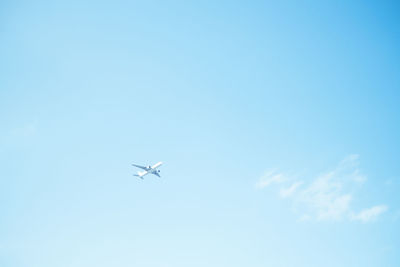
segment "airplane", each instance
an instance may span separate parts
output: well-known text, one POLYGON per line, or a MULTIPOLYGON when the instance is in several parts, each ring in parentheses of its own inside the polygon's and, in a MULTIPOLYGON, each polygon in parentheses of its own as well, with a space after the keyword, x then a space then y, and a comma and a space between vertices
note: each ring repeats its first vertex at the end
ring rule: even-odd
POLYGON ((156 169, 162 165, 162 162, 159 162, 152 166, 147 166, 147 167, 134 164, 132 164, 132 166, 143 169, 145 171, 138 171, 136 175, 135 173, 134 176, 136 176, 142 179, 144 179, 143 177, 148 174, 153 174, 159 177, 161 177, 159 173, 160 173, 160 170, 156 169))

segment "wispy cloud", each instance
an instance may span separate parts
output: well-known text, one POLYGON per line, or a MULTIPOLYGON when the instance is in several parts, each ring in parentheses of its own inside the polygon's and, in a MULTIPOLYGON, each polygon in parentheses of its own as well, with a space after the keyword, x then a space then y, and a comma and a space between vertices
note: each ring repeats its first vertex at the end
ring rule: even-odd
POLYGON ((388 207, 385 205, 378 205, 367 209, 362 210, 362 211, 357 214, 353 214, 352 216, 352 220, 358 220, 364 223, 365 223, 376 220, 376 219, 378 216, 386 211, 387 211, 388 207))
POLYGON ((296 211, 301 213, 300 217, 300 221, 308 221, 312 220, 321 221, 339 221, 348 220, 366 222, 374 221, 377 217, 389 208, 384 205, 380 205, 365 209, 358 213, 354 212, 351 206, 351 203, 354 197, 351 188, 355 185, 361 185, 367 180, 366 176, 359 170, 359 156, 354 154, 346 157, 332 170, 318 176, 307 183, 302 180, 298 180, 281 173, 273 172, 269 172, 260 179, 256 186, 259 188, 263 188, 273 184, 280 184, 279 193, 281 198, 288 198, 294 206, 296 211))
POLYGON ((344 158, 338 165, 334 171, 336 175, 340 176, 343 179, 348 179, 350 183, 351 181, 359 183, 364 183, 367 179, 365 175, 363 175, 359 168, 359 155, 357 154, 351 154, 344 158))
POLYGON ((297 181, 299 182, 295 182, 290 186, 286 188, 281 188, 279 194, 280 192, 280 196, 283 198, 289 197, 294 194, 298 187, 302 185, 303 183, 303 181, 297 181))
POLYGON ((267 187, 272 184, 278 184, 286 181, 288 179, 281 173, 276 173, 273 171, 268 171, 264 173, 264 174, 256 184, 256 187, 259 188, 263 188, 267 187))

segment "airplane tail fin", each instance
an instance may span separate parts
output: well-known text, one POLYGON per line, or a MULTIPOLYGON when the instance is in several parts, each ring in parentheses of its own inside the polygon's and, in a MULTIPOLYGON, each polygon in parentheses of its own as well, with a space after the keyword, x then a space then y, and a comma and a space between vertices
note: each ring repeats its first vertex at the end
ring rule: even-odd
POLYGON ((143 180, 144 178, 142 176, 135 174, 132 175, 138 177, 143 180))

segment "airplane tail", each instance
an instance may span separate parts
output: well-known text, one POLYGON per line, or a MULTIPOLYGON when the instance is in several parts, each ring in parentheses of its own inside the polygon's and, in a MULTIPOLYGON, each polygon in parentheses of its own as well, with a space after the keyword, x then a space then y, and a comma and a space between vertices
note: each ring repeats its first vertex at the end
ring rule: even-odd
POLYGON ((143 180, 143 177, 137 174, 133 174, 133 176, 136 176, 143 180))

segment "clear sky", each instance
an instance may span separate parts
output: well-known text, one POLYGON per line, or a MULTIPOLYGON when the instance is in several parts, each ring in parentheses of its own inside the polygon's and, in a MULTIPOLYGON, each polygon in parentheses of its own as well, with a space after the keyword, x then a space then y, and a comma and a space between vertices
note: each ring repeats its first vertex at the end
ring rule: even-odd
POLYGON ((70 1, 1 1, 0 9, 0 267, 169 266, 173 267, 200 266, 327 266, 400 266, 400 159, 400 5, 395 1, 70 1), (161 179, 147 175, 145 181, 131 175, 137 171, 130 163, 149 165, 162 160, 161 179))

